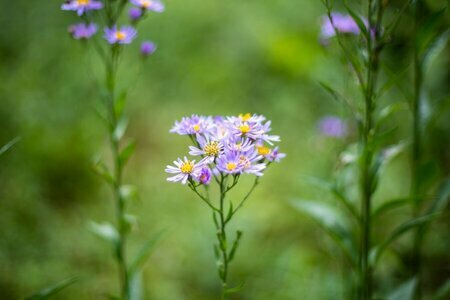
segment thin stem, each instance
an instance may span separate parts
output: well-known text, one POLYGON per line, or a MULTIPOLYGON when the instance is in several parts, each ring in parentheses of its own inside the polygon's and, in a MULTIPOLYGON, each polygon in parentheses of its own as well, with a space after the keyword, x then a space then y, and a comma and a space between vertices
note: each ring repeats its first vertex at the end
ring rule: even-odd
POLYGON ((222 265, 220 270, 219 268, 219 273, 222 283, 222 294, 221 299, 223 300, 227 299, 227 294, 226 292, 227 288, 228 266, 229 261, 228 258, 227 247, 226 224, 225 218, 224 205, 226 194, 226 183, 225 177, 221 174, 220 185, 220 208, 219 215, 220 219, 219 226, 219 235, 218 233, 219 241, 219 249, 221 250, 222 258, 222 265))
POLYGON ((367 69, 367 83, 364 95, 365 105, 365 110, 363 130, 361 138, 362 146, 361 179, 361 191, 362 195, 361 208, 361 215, 362 227, 360 243, 359 268, 361 280, 360 293, 360 298, 364 300, 370 300, 372 297, 372 268, 369 264, 369 254, 371 246, 371 204, 374 191, 374 182, 376 174, 372 169, 372 165, 374 157, 373 141, 374 127, 373 117, 375 109, 375 100, 374 94, 376 89, 377 79, 379 71, 379 58, 382 47, 378 43, 381 31, 381 25, 384 8, 379 0, 369 0, 367 10, 369 35, 367 41, 368 62, 367 69), (373 35, 369 32, 375 30, 373 35))
MULTIPOLYGON (((418 31, 421 8, 421 0, 416 0, 414 8, 414 32, 415 36, 414 57, 414 94, 412 106, 413 116, 413 124, 412 128, 413 132, 413 137, 412 148, 413 146, 411 166, 412 164, 412 173, 410 195, 413 205, 413 211, 414 217, 418 217, 420 213, 419 182, 419 167, 421 159, 421 132, 420 126, 422 117, 420 112, 422 87, 423 83, 423 77, 422 62, 420 58, 417 39, 418 39, 418 31)), ((412 264, 412 273, 417 276, 418 282, 414 297, 417 300, 421 298, 421 256, 422 226, 416 229, 414 234, 412 264)))
POLYGON ((111 47, 111 54, 109 64, 107 64, 106 81, 106 85, 108 92, 108 108, 111 125, 110 134, 110 140, 114 169, 114 193, 116 204, 116 215, 119 234, 119 242, 117 248, 117 262, 119 269, 119 283, 120 281, 122 299, 129 300, 128 271, 126 257, 126 253, 127 231, 125 221, 125 204, 120 191, 122 185, 123 175, 123 167, 120 158, 120 140, 115 135, 115 130, 118 124, 118 117, 116 114, 114 105, 115 103, 115 94, 117 70, 119 51, 118 47, 111 47))

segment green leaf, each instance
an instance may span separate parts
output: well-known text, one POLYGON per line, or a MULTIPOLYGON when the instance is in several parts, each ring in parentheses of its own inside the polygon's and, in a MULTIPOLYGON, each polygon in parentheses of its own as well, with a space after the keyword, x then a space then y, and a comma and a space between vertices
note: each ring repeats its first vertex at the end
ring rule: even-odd
POLYGON ((438 289, 436 293, 432 298, 432 300, 441 300, 448 299, 450 296, 450 279, 447 279, 442 286, 438 289))
POLYGON ((231 250, 229 254, 229 261, 232 261, 235 255, 237 249, 239 245, 239 243, 243 233, 241 232, 243 231, 238 230, 236 233, 236 238, 234 242, 231 250))
POLYGON ((359 15, 354 12, 348 5, 347 1, 345 1, 344 4, 346 9, 350 15, 356 23, 360 30, 363 34, 366 39, 367 40, 371 38, 367 29, 367 26, 359 15))
POLYGON ((117 98, 115 101, 114 105, 114 109, 116 117, 121 118, 125 107, 127 95, 127 91, 123 91, 117 98))
POLYGON ((426 20, 420 24, 419 29, 417 34, 417 38, 416 43, 420 53, 424 53, 434 39, 438 31, 438 28, 442 22, 445 17, 446 13, 446 8, 439 10, 428 16, 426 20))
POLYGON ((349 212, 354 218, 358 223, 359 221, 359 217, 357 212, 354 207, 344 194, 340 191, 336 185, 330 182, 320 178, 309 176, 302 176, 307 182, 332 194, 336 199, 340 201, 343 205, 349 212))
POLYGON ((104 163, 100 160, 98 160, 98 161, 94 163, 92 167, 95 173, 101 177, 107 182, 111 184, 114 184, 115 181, 113 176, 112 174, 104 163))
POLYGON ((225 292, 227 294, 225 295, 230 295, 238 292, 242 290, 245 285, 245 282, 242 282, 242 283, 235 287, 231 288, 227 288, 225 292))
POLYGON ((413 299, 415 290, 418 282, 417 278, 413 278, 405 282, 396 288, 387 298, 387 300, 411 300, 413 299))
POLYGON ((63 280, 56 284, 43 289, 40 291, 30 296, 25 298, 25 300, 40 300, 47 299, 64 289, 71 285, 79 280, 80 279, 76 277, 72 277, 67 279, 63 280))
POLYGON ((424 72, 427 72, 433 62, 438 55, 445 49, 449 39, 450 35, 450 30, 446 30, 446 31, 436 37, 425 50, 422 59, 422 67, 424 72))
POLYGON ((325 203, 314 201, 301 199, 291 200, 291 205, 298 210, 306 214, 321 226, 337 243, 343 251, 350 263, 356 265, 356 247, 350 231, 344 217, 333 207, 325 203))
POLYGON ((2 147, 0 149, 0 156, 7 152, 11 147, 19 141, 20 141, 21 138, 19 137, 17 137, 15 138, 2 147))
POLYGON ((132 275, 140 270, 148 258, 151 252, 154 248, 156 244, 162 236, 166 230, 162 230, 149 239, 147 241, 139 251, 130 264, 129 270, 129 274, 132 275))
POLYGON ((112 224, 105 222, 101 224, 91 221, 89 224, 89 230, 94 234, 104 240, 108 242, 110 242, 115 246, 117 246, 119 242, 120 238, 119 234, 115 227, 112 224))
POLYGON ((382 204, 373 210, 372 214, 372 218, 375 219, 379 217, 385 213, 393 209, 408 205, 410 202, 408 198, 398 198, 400 199, 396 199, 388 201, 382 204))
POLYGON ((119 157, 120 164, 123 166, 127 163, 128 160, 134 152, 136 148, 136 142, 134 141, 132 141, 120 152, 119 157))
POLYGON ((438 190, 437 195, 433 200, 428 211, 430 214, 439 212, 440 211, 446 207, 450 199, 450 177, 447 177, 441 184, 438 190))
POLYGON ((138 192, 136 186, 130 185, 122 185, 120 188, 120 195, 122 199, 126 201, 130 201, 138 199, 138 192))
POLYGON ((349 109, 349 110, 352 114, 356 114, 355 113, 353 106, 350 103, 350 102, 347 98, 327 84, 321 81, 319 81, 320 86, 334 98, 337 102, 342 104, 349 109))
POLYGON ((398 112, 401 111, 407 111, 408 107, 405 102, 397 102, 387 106, 381 110, 377 118, 376 117, 377 121, 376 127, 378 128, 385 124, 385 123, 393 114, 398 112))
POLYGON ((122 117, 118 122, 116 126, 116 128, 114 128, 113 137, 116 141, 120 141, 124 135, 128 126, 128 119, 122 117))
POLYGON ((376 266, 375 265, 386 248, 394 241, 412 229, 427 223, 436 218, 437 214, 431 214, 412 219, 403 223, 393 230, 393 232, 380 244, 375 247, 370 251, 370 255, 369 259, 372 266, 376 266))

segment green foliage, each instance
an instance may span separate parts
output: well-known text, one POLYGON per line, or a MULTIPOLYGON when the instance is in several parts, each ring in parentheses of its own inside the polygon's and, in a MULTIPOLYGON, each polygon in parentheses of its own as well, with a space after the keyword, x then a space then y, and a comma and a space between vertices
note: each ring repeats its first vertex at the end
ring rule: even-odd
POLYGON ((27 300, 42 300, 51 298, 53 296, 71 285, 75 283, 79 280, 76 276, 71 278, 65 279, 53 285, 43 289, 40 291, 30 296, 25 298, 27 300))

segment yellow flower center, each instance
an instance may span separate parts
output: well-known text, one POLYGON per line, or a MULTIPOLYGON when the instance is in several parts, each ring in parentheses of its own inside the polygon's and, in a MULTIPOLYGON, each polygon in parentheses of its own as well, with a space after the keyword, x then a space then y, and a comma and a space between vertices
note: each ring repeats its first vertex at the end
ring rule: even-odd
POLYGON ((84 6, 89 4, 90 2, 90 0, 77 0, 77 4, 80 5, 84 5, 84 6))
POLYGON ((194 131, 198 132, 200 129, 201 128, 199 124, 197 124, 193 125, 193 127, 194 131))
POLYGON ((247 121, 253 116, 249 113, 245 113, 247 114, 239 114, 239 118, 243 121, 247 121))
POLYGON ((121 31, 117 31, 115 34, 116 39, 120 41, 124 40, 126 37, 126 33, 125 33, 121 31))
POLYGON ((227 163, 226 167, 228 171, 233 171, 236 167, 237 165, 234 163, 227 163))
POLYGON ((242 132, 240 133, 245 134, 249 132, 250 130, 250 126, 247 124, 242 124, 244 125, 241 125, 237 128, 242 132))
POLYGON ((145 8, 149 8, 151 6, 152 2, 153 1, 147 0, 142 0, 141 3, 142 7, 145 8))
POLYGON ((194 163, 191 161, 186 161, 185 163, 184 161, 180 168, 181 172, 185 174, 189 174, 192 173, 192 172, 194 168, 194 163))
POLYGON ((259 155, 261 155, 265 156, 269 154, 270 154, 271 150, 270 148, 263 146, 256 146, 257 151, 259 155))
POLYGON ((205 145, 205 146, 203 150, 207 156, 215 156, 219 155, 220 149, 219 144, 217 141, 213 141, 205 145))

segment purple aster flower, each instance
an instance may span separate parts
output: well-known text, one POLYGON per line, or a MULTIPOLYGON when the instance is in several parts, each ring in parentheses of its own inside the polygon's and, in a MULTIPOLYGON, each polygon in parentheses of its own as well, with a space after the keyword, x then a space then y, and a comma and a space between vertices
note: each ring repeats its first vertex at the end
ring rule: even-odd
POLYGON ((338 138, 346 136, 348 133, 348 127, 346 122, 341 119, 337 117, 331 116, 327 116, 322 118, 319 122, 318 127, 321 133, 326 136, 332 137, 336 137, 338 138))
POLYGON ((195 164, 195 160, 190 160, 185 157, 184 156, 184 160, 178 158, 178 160, 173 162, 175 166, 167 165, 165 171, 168 173, 177 175, 167 178, 168 181, 173 182, 180 182, 185 185, 189 178, 198 178, 201 172, 202 164, 195 164))
POLYGON ((261 128, 261 124, 260 124, 256 122, 247 122, 235 121, 230 125, 231 132, 234 136, 239 137, 247 137, 252 139, 255 140, 260 138, 262 134, 261 128))
POLYGON ((180 135, 186 135, 203 134, 208 135, 212 134, 215 126, 212 118, 210 117, 201 116, 195 115, 190 116, 192 117, 183 117, 180 122, 177 121, 170 131, 172 133, 176 133, 180 135))
POLYGON ((266 168, 266 164, 264 163, 255 163, 262 160, 263 156, 259 155, 258 152, 254 149, 247 152, 243 153, 240 154, 239 159, 240 167, 241 165, 243 173, 253 174, 257 176, 261 176, 263 175, 262 171, 266 168))
POLYGON ((216 161, 217 169, 221 172, 228 174, 238 174, 242 173, 243 169, 243 167, 241 163, 240 156, 238 152, 230 151, 226 153, 225 154, 225 155, 220 156, 216 161))
POLYGON ((276 135, 268 135, 268 134, 271 130, 271 121, 267 121, 264 125, 261 126, 261 134, 260 139, 267 142, 268 144, 273 145, 273 142, 280 142, 280 137, 276 135))
POLYGON ((233 116, 234 117, 229 117, 228 120, 233 123, 236 122, 248 122, 257 123, 261 124, 266 118, 264 116, 255 114, 248 113, 244 114, 240 113, 237 117, 233 116))
POLYGON ((119 29, 115 24, 112 28, 105 28, 105 34, 104 36, 108 43, 113 44, 129 44, 133 41, 137 34, 137 32, 135 28, 131 26, 123 26, 119 29))
POLYGON ((213 163, 214 159, 223 153, 224 149, 223 145, 220 141, 212 139, 209 136, 205 137, 201 135, 197 135, 197 141, 200 147, 200 148, 192 146, 189 147, 190 151, 189 154, 193 156, 204 156, 206 157, 201 161, 207 163, 213 163))
POLYGON ((164 11, 165 8, 163 3, 158 0, 130 0, 131 3, 139 7, 143 10, 149 10, 154 11, 159 13, 164 11))
POLYGON ((80 24, 75 24, 70 26, 68 30, 71 34, 74 39, 88 39, 94 35, 97 31, 97 25, 93 23, 92 23, 88 25, 83 23, 78 23, 80 24))
POLYGON ((254 143, 251 139, 239 137, 231 136, 230 137, 227 141, 226 146, 227 150, 231 151, 235 151, 246 152, 254 148, 254 143))
POLYGON ((285 153, 280 153, 278 147, 279 146, 275 147, 267 157, 266 157, 268 161, 273 162, 280 162, 281 159, 287 156, 286 155, 285 153))
POLYGON ((138 8, 134 7, 132 7, 129 11, 129 16, 132 21, 136 21, 141 18, 142 14, 142 10, 138 8))
POLYGON ((153 42, 149 41, 145 41, 141 44, 141 48, 140 51, 143 56, 146 57, 149 55, 153 54, 156 50, 157 47, 156 46, 153 42))
POLYGON ((357 24, 354 20, 350 15, 344 15, 340 13, 332 13, 331 15, 332 23, 328 16, 324 16, 323 18, 321 30, 321 38, 328 39, 336 35, 335 29, 339 31, 340 33, 358 35, 360 34, 360 30, 357 24))
POLYGON ((80 16, 87 12, 87 11, 94 10, 98 10, 103 8, 103 4, 101 2, 94 0, 70 0, 61 5, 61 9, 63 10, 76 11, 79 16, 80 16))
POLYGON ((202 184, 207 185, 209 185, 210 181, 211 181, 212 173, 210 169, 206 167, 203 167, 200 173, 196 179, 196 180, 202 184))

